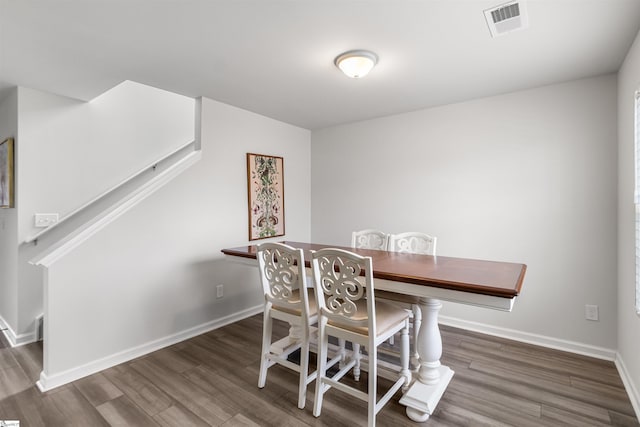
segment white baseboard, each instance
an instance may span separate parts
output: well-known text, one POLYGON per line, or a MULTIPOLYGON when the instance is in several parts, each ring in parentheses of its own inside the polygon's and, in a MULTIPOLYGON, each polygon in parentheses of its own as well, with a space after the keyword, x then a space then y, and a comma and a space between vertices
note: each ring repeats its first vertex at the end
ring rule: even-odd
POLYGON ((615 350, 605 348, 572 341, 559 339, 531 333, 474 322, 446 316, 439 316, 439 323, 450 326, 491 335, 540 346, 574 353, 605 360, 614 361, 617 359, 615 350))
POLYGON ((36 336, 35 331, 30 333, 22 334, 18 335, 15 332, 4 319, 0 315, 0 328, 9 342, 9 344, 13 347, 19 346, 34 342, 36 341, 36 336))
POLYGON ((615 362, 617 368, 633 407, 637 418, 640 420, 640 394, 627 370, 626 366, 620 354, 618 352, 616 357, 615 362))
POLYGON ((40 374, 40 379, 37 383, 38 388, 44 392, 74 381, 84 377, 109 368, 171 345, 224 326, 262 312, 264 307, 262 304, 231 315, 223 317, 169 336, 123 351, 69 370, 51 375, 46 375, 44 371, 40 374))

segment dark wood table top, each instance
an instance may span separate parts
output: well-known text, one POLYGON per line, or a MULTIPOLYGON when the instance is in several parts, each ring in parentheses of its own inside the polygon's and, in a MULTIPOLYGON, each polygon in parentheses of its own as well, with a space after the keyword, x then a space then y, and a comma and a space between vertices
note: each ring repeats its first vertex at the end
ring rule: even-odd
MULTIPOLYGON (((513 298, 519 295, 523 282, 527 266, 523 264, 448 257, 411 254, 394 252, 351 248, 331 245, 284 241, 283 243, 304 250, 307 267, 311 258, 310 251, 326 248, 338 248, 354 252, 364 256, 372 257, 375 278, 465 292, 469 292, 497 297, 513 298)), ((225 255, 256 259, 257 245, 252 245, 221 250, 225 255)))

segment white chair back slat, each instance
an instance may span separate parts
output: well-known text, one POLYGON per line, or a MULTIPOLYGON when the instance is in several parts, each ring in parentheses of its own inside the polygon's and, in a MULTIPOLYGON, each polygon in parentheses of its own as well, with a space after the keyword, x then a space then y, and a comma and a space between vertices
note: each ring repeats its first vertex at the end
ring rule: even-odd
POLYGON ((312 261, 316 291, 316 298, 320 312, 330 321, 355 327, 366 327, 375 335, 375 300, 373 292, 372 261, 371 257, 363 257, 353 253, 339 249, 322 249, 312 254, 312 261), (366 302, 367 312, 357 308, 363 306, 362 302, 366 302))
POLYGON ((352 232, 351 247, 355 248, 364 249, 387 250, 388 234, 378 230, 372 229, 365 229, 363 230, 352 232))
POLYGON ((436 255, 436 248, 437 238, 421 232, 404 232, 406 233, 393 234, 389 235, 387 250, 397 252, 430 255, 436 255))

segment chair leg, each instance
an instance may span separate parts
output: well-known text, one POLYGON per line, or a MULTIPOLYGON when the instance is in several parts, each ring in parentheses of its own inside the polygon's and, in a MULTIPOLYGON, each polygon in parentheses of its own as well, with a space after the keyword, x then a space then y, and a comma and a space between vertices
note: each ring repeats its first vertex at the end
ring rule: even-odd
POLYGON ((271 344, 272 326, 272 319, 270 313, 270 309, 267 307, 265 307, 263 325, 263 333, 261 357, 259 378, 258 385, 259 388, 263 388, 266 383, 267 371, 269 367, 269 357, 271 344))
POLYGON ((318 324, 318 342, 317 365, 317 371, 315 391, 315 396, 313 413, 314 417, 319 417, 321 413, 322 401, 323 401, 324 387, 323 380, 326 376, 328 337, 325 333, 325 327, 324 322, 320 321, 318 324))
POLYGON ((353 343, 353 355, 355 362, 355 364, 353 370, 354 379, 355 381, 359 381, 361 372, 361 359, 362 355, 360 349, 361 345, 357 343, 353 343))
POLYGON ((402 389, 404 392, 408 388, 411 381, 411 372, 409 368, 409 348, 410 350, 409 341, 409 324, 408 319, 406 325, 401 331, 401 355, 400 359, 401 365, 401 373, 405 378, 405 383, 402 389))
POLYGON ((377 348, 374 346, 368 349, 369 364, 368 371, 368 426, 371 427, 375 426, 377 396, 377 348))
POLYGON ((301 353, 300 368, 299 391, 298 408, 304 409, 306 401, 307 383, 308 374, 309 358, 309 344, 308 331, 305 335, 303 332, 303 340, 302 344, 300 348, 301 353))
POLYGON ((418 336, 421 325, 422 319, 422 312, 420 306, 416 304, 412 304, 413 320, 413 347, 411 359, 411 369, 417 369, 420 364, 418 348, 418 336))
POLYGON ((345 366, 346 356, 346 340, 342 338, 338 339, 339 346, 339 350, 340 360, 338 365, 340 370, 341 369, 345 366))

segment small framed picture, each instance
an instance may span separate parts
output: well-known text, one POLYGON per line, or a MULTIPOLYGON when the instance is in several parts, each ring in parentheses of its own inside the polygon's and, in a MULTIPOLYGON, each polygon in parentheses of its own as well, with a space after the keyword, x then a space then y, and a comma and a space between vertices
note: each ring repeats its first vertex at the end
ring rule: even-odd
POLYGON ((284 213, 284 181, 283 158, 274 156, 251 153, 247 153, 248 197, 249 240, 255 240, 285 235, 284 213))
POLYGON ((0 208, 13 208, 14 206, 14 142, 13 138, 9 138, 0 143, 0 208))

